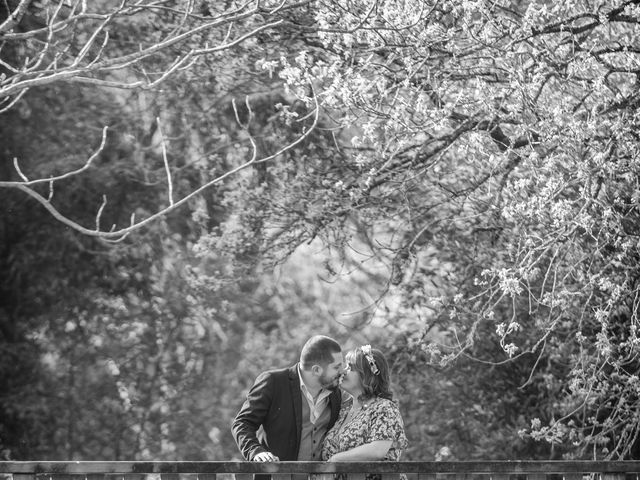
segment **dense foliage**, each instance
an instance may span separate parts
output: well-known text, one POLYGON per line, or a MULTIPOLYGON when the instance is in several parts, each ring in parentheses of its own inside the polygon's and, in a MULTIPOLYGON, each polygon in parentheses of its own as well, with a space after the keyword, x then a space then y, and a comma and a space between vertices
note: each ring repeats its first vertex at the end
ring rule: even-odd
POLYGON ((408 459, 533 458, 638 458, 638 419, 639 161, 640 1, 309 0, 305 1, 81 2, 11 0, 0 6, 2 175, 0 336, 1 350, 0 438, 7 457, 221 459, 237 455, 227 427, 255 373, 267 366, 289 364, 310 331, 326 331, 351 346, 365 341, 382 345, 392 361, 396 390, 409 432, 408 459))

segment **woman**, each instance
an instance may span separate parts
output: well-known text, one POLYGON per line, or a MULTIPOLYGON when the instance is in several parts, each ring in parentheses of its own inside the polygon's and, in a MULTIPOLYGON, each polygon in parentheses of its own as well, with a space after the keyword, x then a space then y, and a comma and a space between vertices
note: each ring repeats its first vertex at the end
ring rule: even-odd
MULTIPOLYGON (((367 344, 346 354, 347 369, 340 387, 352 396, 342 404, 340 415, 334 426, 329 430, 323 443, 322 458, 330 462, 355 461, 398 461, 407 444, 403 423, 398 406, 392 399, 392 394, 390 390, 389 368, 383 353, 367 344)), ((366 480, 374 480, 381 476, 368 474, 366 480)))

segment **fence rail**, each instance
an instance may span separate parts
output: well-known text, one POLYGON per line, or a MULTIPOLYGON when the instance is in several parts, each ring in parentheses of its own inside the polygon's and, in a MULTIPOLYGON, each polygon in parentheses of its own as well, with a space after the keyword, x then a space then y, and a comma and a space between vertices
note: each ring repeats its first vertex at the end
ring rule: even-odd
POLYGON ((587 478, 598 480, 640 480, 640 461, 480 461, 458 462, 342 462, 338 463, 316 462, 286 462, 268 463, 246 462, 139 462, 117 461, 112 462, 98 461, 41 461, 15 462, 0 462, 0 480, 200 480, 220 480, 234 477, 238 480, 245 480, 255 474, 270 474, 279 480, 291 479, 292 474, 315 475, 319 474, 346 473, 352 478, 363 478, 365 473, 380 474, 383 480, 396 477, 401 473, 411 479, 425 480, 583 480, 587 478))

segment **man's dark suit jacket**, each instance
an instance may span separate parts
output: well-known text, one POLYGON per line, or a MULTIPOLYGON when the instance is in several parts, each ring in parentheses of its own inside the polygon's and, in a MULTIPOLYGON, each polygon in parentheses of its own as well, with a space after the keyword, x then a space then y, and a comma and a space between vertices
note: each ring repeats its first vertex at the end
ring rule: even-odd
MULTIPOLYGON (((246 460, 252 461, 258 453, 269 451, 278 457, 282 461, 296 461, 301 439, 302 411, 302 396, 297 364, 292 367, 264 372, 259 375, 249 392, 247 398, 233 422, 232 431, 235 440, 242 454, 246 460)), ((331 413, 328 429, 332 427, 338 418, 341 401, 340 389, 336 389, 329 397, 329 405, 331 413)))

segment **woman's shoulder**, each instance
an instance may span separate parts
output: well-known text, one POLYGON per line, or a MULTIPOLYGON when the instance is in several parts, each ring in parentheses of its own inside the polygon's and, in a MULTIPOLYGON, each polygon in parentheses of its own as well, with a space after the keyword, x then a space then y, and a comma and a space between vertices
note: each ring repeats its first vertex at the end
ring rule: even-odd
POLYGON ((399 412, 399 408, 397 403, 393 400, 381 397, 377 397, 375 401, 372 406, 375 410, 380 411, 388 411, 399 412))
POLYGON ((381 397, 376 397, 376 399, 375 404, 380 407, 383 408, 398 408, 398 403, 394 400, 381 397))

